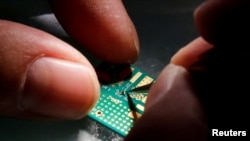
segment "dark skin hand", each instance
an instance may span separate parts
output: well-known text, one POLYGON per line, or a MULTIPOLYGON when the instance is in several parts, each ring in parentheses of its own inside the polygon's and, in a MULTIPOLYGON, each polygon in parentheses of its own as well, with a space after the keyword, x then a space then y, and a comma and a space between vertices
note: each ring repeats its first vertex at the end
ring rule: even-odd
MULTIPOLYGON (((248 118, 245 114, 247 105, 245 92, 247 87, 243 80, 249 80, 247 61, 249 55, 246 50, 248 38, 245 34, 249 33, 249 23, 247 19, 249 15, 250 4, 249 0, 207 0, 194 12, 194 18, 198 32, 202 35, 183 48, 172 57, 171 63, 162 72, 150 90, 144 114, 136 123, 125 140, 167 140, 171 141, 184 140, 190 140, 194 141, 207 140, 211 128, 246 130, 244 125, 248 118)), ((98 99, 99 93, 99 85, 93 68, 86 58, 71 46, 56 38, 42 31, 13 22, 1 20, 0 25, 0 73, 0 114, 4 116, 33 119, 79 119, 86 115, 98 99), (72 82, 65 84, 65 80, 72 82), (69 72, 72 76, 68 77, 69 72)), ((113 0, 104 1, 98 0, 73 1, 61 0, 50 0, 52 8, 60 22, 69 35, 98 57, 104 60, 114 63, 133 63, 137 59, 139 51, 138 38, 134 27, 123 6, 121 1, 113 0), (120 54, 118 56, 112 54, 120 54)))
MULTIPOLYGON (((85 116, 95 103, 99 96, 99 84, 93 67, 85 57, 71 46, 51 35, 42 31, 20 24, 9 21, 0 20, 0 65, 2 69, 0 71, 0 114, 6 116, 25 118, 79 119, 85 116)), ((73 1, 63 0, 50 0, 51 7, 67 32, 78 42, 91 52, 101 59, 114 63, 132 63, 137 59, 139 51, 138 38, 134 27, 121 2, 116 0, 103 1, 95 0, 73 1), (112 5, 112 10, 109 6, 112 5)))
POLYGON ((212 129, 227 130, 246 131, 249 127, 248 125, 249 117, 246 111, 249 111, 249 104, 247 96, 250 67, 247 67, 249 56, 247 48, 248 44, 248 34, 250 31, 250 23, 248 19, 250 12, 250 2, 247 0, 207 0, 201 6, 197 8, 194 14, 194 19, 198 30, 201 36, 190 43, 177 52, 171 59, 171 63, 176 65, 169 65, 164 69, 151 89, 146 106, 144 115, 137 122, 126 139, 129 140, 162 140, 177 141, 181 140, 190 141, 213 140, 212 133, 212 129))

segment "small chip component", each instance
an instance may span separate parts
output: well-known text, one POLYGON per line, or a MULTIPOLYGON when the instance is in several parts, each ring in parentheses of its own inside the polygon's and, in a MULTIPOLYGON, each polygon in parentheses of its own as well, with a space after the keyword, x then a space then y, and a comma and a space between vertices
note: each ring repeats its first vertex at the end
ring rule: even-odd
POLYGON ((130 77, 132 71, 130 65, 128 64, 120 64, 116 65, 105 62, 104 62, 96 68, 96 72, 100 82, 103 83, 114 83, 125 79, 130 77))
POLYGON ((125 137, 133 126, 134 122, 142 115, 144 111, 144 107, 148 93, 144 92, 132 92, 131 90, 154 82, 155 79, 139 69, 135 67, 128 65, 118 65, 118 66, 105 63, 98 67, 97 68, 97 74, 99 78, 101 85, 101 92, 100 97, 97 103, 88 115, 91 118, 121 135, 125 137))

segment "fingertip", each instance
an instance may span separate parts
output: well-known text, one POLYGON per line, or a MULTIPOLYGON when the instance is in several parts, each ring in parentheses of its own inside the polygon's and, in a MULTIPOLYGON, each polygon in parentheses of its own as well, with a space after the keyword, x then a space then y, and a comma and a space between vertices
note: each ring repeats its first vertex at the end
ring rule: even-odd
POLYGON ((105 61, 116 64, 133 63, 137 60, 139 52, 139 42, 137 34, 135 27, 127 13, 122 1, 118 0, 111 0, 107 1, 103 0, 86 0, 82 1, 52 0, 50 2, 53 10, 57 18, 64 28, 69 35, 83 47, 85 48, 97 57, 105 61))
POLYGON ((68 119, 77 119, 85 116, 95 103, 99 96, 99 84, 96 77, 95 73, 87 66, 73 62, 68 61, 64 60, 47 57, 43 57, 34 61, 27 72, 26 82, 25 83, 20 105, 24 111, 41 117, 45 116, 49 118, 68 119))
POLYGON ((174 64, 182 66, 188 69, 194 64, 200 61, 207 52, 213 48, 214 47, 202 38, 203 37, 198 37, 188 44, 182 48, 176 53, 172 57, 170 62, 174 64))
POLYGON ((188 71, 184 68, 176 65, 171 64, 166 66, 157 79, 155 83, 151 88, 148 96, 145 110, 141 118, 137 121, 127 137, 126 140, 159 140, 163 139, 168 140, 189 140, 198 141, 206 139, 206 123, 204 119, 204 115, 202 106, 192 87, 188 71))
MULTIPOLYGON (((181 87, 186 85, 188 78, 188 74, 185 68, 182 67, 174 64, 168 64, 163 70, 158 77, 155 83, 152 87, 149 92, 148 99, 147 97, 146 109, 150 107, 159 101, 162 100, 163 97, 167 96, 167 93, 172 93, 172 91, 181 91, 181 89, 177 87, 181 87), (185 82, 186 83, 182 84, 184 80, 185 82)), ((188 89, 188 88, 189 87, 185 88, 188 89)))
POLYGON ((99 95, 99 84, 94 69, 88 60, 78 51, 68 44, 49 34, 40 30, 10 21, 0 20, 0 35, 1 39, 0 42, 1 48, 0 54, 1 58, 0 65, 1 69, 0 74, 1 79, 0 80, 0 115, 11 117, 30 119, 40 119, 56 118, 73 119, 82 117, 87 113, 96 101, 99 95))
POLYGON ((246 17, 250 16, 249 15, 250 2, 247 0, 208 0, 202 4, 194 13, 195 23, 198 30, 201 35, 204 39, 212 44, 220 45, 223 44, 223 45, 228 44, 236 44, 245 43, 247 42, 245 34, 248 34, 250 29, 249 26, 249 21, 246 17))
POLYGON ((217 5, 215 2, 216 1, 205 1, 197 8, 196 9, 194 13, 194 19, 196 26, 197 29, 201 36, 206 40, 211 43, 214 43, 213 38, 215 30, 217 30, 216 26, 213 22, 219 19, 217 19, 218 10, 217 5))

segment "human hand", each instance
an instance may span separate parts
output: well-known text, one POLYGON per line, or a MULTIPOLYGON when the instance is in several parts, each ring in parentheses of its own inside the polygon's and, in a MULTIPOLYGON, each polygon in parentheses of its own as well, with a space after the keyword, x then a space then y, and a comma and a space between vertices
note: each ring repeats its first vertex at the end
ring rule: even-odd
MULTIPOLYGON (((249 31, 248 23, 245 19, 249 6, 249 2, 242 0, 234 0, 215 2, 217 0, 210 0, 199 9, 195 14, 197 26, 203 38, 198 38, 182 49, 172 58, 172 63, 180 66, 170 65, 163 70, 156 83, 152 88, 148 99, 145 114, 138 121, 133 129, 127 139, 134 140, 136 137, 150 139, 162 138, 171 140, 182 138, 185 140, 193 139, 200 140, 206 136, 207 124, 205 118, 207 111, 212 112, 208 107, 204 113, 203 98, 201 102, 200 95, 204 94, 204 90, 208 90, 206 94, 210 92, 215 92, 219 97, 214 98, 208 97, 208 102, 216 102, 212 109, 214 110, 216 106, 223 106, 220 103, 224 95, 228 93, 231 89, 221 93, 226 87, 232 87, 235 92, 241 86, 234 83, 227 86, 229 78, 223 79, 229 76, 225 74, 220 77, 222 72, 236 73, 238 78, 246 75, 246 73, 238 73, 240 69, 236 66, 232 66, 230 60, 237 64, 241 65, 246 63, 247 54, 236 54, 243 51, 239 50, 235 53, 232 47, 236 45, 240 47, 247 44, 246 36, 241 36, 249 31), (231 21, 226 15, 231 15, 233 11, 238 16, 236 22, 231 21), (219 63, 214 62, 217 58, 216 53, 209 54, 211 52, 219 52, 222 58, 219 63), (197 86, 198 82, 205 82, 202 88, 197 86), (217 87, 220 82, 225 82, 221 88, 217 87), (209 84, 213 84, 213 88, 208 88, 209 84), (238 6, 244 7, 239 11, 238 6), (224 27, 223 22, 229 25, 224 27), (200 77, 202 79, 197 79, 198 74, 200 77), (232 61, 231 56, 235 55, 232 61), (213 91, 217 88, 220 91, 213 91), (222 55, 219 51, 224 51, 222 55), (192 89, 194 87, 199 89, 192 89)), ((49 35, 33 29, 12 23, 1 21, 0 28, 11 32, 4 32, 0 30, 1 59, 0 64, 1 68, 0 75, 1 93, 0 107, 1 114, 28 118, 78 118, 82 116, 86 113, 93 103, 88 101, 96 101, 98 94, 98 85, 95 74, 89 62, 77 51, 68 45, 49 35), (44 78, 45 88, 49 79, 58 81, 48 89, 48 93, 42 93, 41 95, 46 94, 43 99, 32 99, 39 103, 38 109, 22 109, 20 105, 22 97, 22 88, 29 87, 38 88, 43 88, 43 86, 24 86, 23 77, 26 76, 27 69, 35 66, 27 67, 35 60, 41 56, 47 56, 38 61, 38 65, 44 62, 49 65, 44 67, 53 67, 59 65, 55 72, 44 78), (94 82, 89 86, 85 86, 80 88, 70 87, 68 83, 64 84, 58 83, 70 78, 62 77, 68 72, 63 72, 57 75, 58 71, 73 67, 76 68, 71 77, 78 76, 78 71, 86 73, 81 73, 82 77, 89 72, 91 74, 86 76, 88 81, 75 79, 70 79, 75 82, 94 82), (55 109, 47 108, 55 105, 55 109), (68 111, 65 105, 70 106, 68 111), (2 47, 4 44, 8 49, 2 47), (63 103, 52 103, 56 101, 63 103), (50 61, 55 64, 50 65, 50 61), (49 113, 44 112, 48 109, 49 113), (57 58, 60 60, 54 59, 50 58, 57 58), (65 93, 64 89, 68 89, 65 93), (53 87, 57 89, 50 89, 53 87), (74 93, 71 92, 73 88, 74 93), (71 62, 77 62, 76 64, 71 62), (46 104, 43 100, 46 100, 46 104)), ((65 23, 65 29, 70 28, 69 23, 65 23)), ((68 29, 68 32, 73 35, 75 31, 68 29)), ((116 36, 119 43, 122 36, 116 36)), ((248 68, 244 68, 243 72, 247 72, 248 68)), ((242 104, 234 106, 241 107, 244 102, 242 104)), ((106 29, 106 26, 98 30, 106 29)), ((228 104, 233 97, 230 97, 228 104)), ((212 106, 206 103, 205 106, 212 106)), ((126 61, 135 59, 125 59, 126 61)), ((236 100, 241 100, 244 98, 240 98, 236 100)), ((96 45, 97 39, 94 41, 96 45)), ((242 113, 241 109, 238 113, 242 113)), ((219 121, 225 117, 224 115, 219 121)), ((39 91, 35 88, 34 91, 39 91)), ((37 105, 32 105, 33 108, 37 105)))
MULTIPOLYGON (((74 119, 84 117, 98 99, 99 93, 99 84, 93 68, 87 59, 80 53, 71 46, 47 33, 24 25, 4 20, 0 20, 0 91, 0 115, 22 118, 35 119, 74 119)), ((72 38, 99 58, 114 63, 131 63, 136 60, 139 52, 137 35, 133 25, 124 8, 121 1, 112 0, 108 1, 92 0, 86 0, 82 1, 78 0, 73 1, 63 0, 51 0, 50 2, 55 13, 62 25, 72 38)))
POLYGON ((198 141, 210 139, 212 136, 212 129, 218 129, 222 131, 229 131, 230 129, 236 131, 246 131, 249 118, 246 113, 248 110, 249 104, 246 91, 247 91, 249 78, 249 67, 244 67, 248 64, 249 56, 247 49, 248 41, 248 34, 250 30, 250 24, 248 19, 249 15, 250 2, 246 0, 207 0, 195 11, 194 15, 197 28, 201 36, 196 39, 180 50, 172 57, 171 64, 166 67, 159 76, 149 93, 144 114, 136 123, 132 129, 126 140, 162 140, 175 141, 179 140, 192 141, 198 141))

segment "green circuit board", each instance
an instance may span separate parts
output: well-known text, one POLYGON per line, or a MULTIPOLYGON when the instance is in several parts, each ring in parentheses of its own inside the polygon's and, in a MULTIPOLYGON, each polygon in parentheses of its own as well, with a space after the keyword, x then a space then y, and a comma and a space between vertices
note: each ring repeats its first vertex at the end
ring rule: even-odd
POLYGON ((130 67, 131 72, 129 76, 123 80, 120 80, 116 82, 108 83, 101 83, 101 92, 99 100, 92 110, 88 115, 90 117, 105 126, 125 137, 128 133, 132 127, 136 119, 140 117, 144 111, 144 105, 146 101, 148 92, 134 93, 136 92, 127 93, 129 90, 152 83, 155 79, 144 72, 135 67, 130 67), (131 109, 131 103, 135 107, 131 109), (126 95, 129 94, 129 98, 128 95, 126 95))

